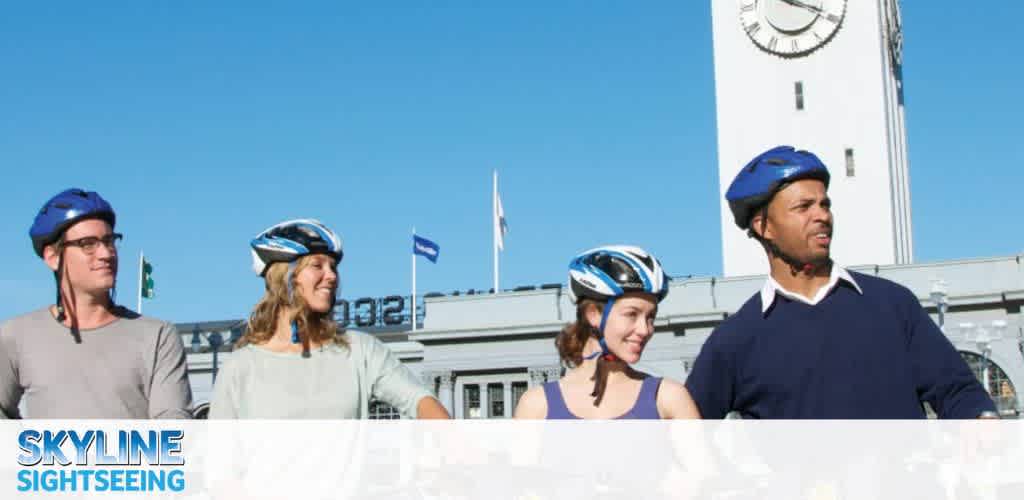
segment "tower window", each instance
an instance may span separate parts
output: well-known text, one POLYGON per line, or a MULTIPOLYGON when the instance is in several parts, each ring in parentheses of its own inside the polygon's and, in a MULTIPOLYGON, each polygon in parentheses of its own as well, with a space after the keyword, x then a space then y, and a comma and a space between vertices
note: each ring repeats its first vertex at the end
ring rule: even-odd
POLYGON ((804 102, 803 81, 797 81, 794 86, 795 92, 795 104, 797 110, 804 110, 804 102))
POLYGON ((845 155, 846 177, 854 177, 855 171, 854 150, 851 148, 847 148, 845 151, 845 155))

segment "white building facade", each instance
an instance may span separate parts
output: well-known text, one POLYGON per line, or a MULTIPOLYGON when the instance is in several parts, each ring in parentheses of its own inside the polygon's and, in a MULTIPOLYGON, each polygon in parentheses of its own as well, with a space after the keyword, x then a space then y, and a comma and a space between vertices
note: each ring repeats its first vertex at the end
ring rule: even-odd
POLYGON ((833 173, 830 190, 837 225, 832 246, 833 258, 846 265, 911 263, 913 255, 908 169, 901 72, 901 27, 897 0, 712 0, 715 77, 724 276, 731 276, 767 273, 767 262, 761 246, 736 227, 723 195, 737 172, 755 155, 777 145, 789 145, 817 153, 833 173))

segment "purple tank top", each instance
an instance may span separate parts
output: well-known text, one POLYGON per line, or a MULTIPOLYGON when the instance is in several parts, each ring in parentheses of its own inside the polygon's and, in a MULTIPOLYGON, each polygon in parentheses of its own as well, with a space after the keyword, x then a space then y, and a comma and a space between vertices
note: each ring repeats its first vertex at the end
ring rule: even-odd
MULTIPOLYGON (((631 409, 615 419, 660 419, 656 403, 657 392, 660 386, 662 378, 649 376, 642 380, 641 388, 636 401, 631 409)), ((558 382, 558 381, 543 383, 544 392, 547 403, 547 412, 546 419, 580 419, 568 409, 558 382)))

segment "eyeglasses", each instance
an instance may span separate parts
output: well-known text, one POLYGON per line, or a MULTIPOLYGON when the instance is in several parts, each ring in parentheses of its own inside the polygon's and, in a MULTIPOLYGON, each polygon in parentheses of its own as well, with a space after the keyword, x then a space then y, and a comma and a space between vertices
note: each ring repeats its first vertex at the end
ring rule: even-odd
POLYGON ((91 236, 63 242, 63 246, 74 246, 78 247, 86 254, 92 255, 98 248, 101 243, 108 249, 112 251, 116 251, 118 242, 124 237, 119 233, 111 233, 101 237, 91 236))

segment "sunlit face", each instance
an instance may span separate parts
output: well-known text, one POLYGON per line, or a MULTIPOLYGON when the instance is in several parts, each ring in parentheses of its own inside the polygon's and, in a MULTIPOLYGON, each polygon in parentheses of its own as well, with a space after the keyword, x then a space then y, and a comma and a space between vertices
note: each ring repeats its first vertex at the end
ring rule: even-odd
POLYGON ((113 230, 108 222, 98 219, 87 219, 71 225, 65 232, 63 249, 59 249, 56 245, 50 245, 44 248, 44 260, 51 270, 56 270, 60 262, 60 252, 63 252, 63 282, 76 292, 97 294, 107 293, 115 286, 118 261, 116 242, 112 240, 113 230))
POLYGON ((321 254, 315 254, 303 258, 302 263, 298 267, 295 277, 295 293, 299 294, 312 312, 326 313, 333 307, 338 284, 338 277, 335 258, 321 254))
MULTIPOLYGON (((647 343, 654 331, 654 322, 657 312, 657 302, 652 294, 632 292, 619 298, 614 302, 605 325, 604 338, 610 352, 623 361, 630 364, 638 362, 647 343)), ((602 311, 598 308, 592 308, 587 313, 588 322, 595 328, 599 328, 602 311)))
MULTIPOLYGON (((763 236, 773 241, 781 251, 803 262, 818 264, 829 260, 834 221, 831 211, 831 201, 828 197, 825 185, 819 180, 806 179, 792 182, 777 193, 767 207, 767 218, 763 236)), ((758 214, 751 223, 759 231, 762 221, 758 214)))

